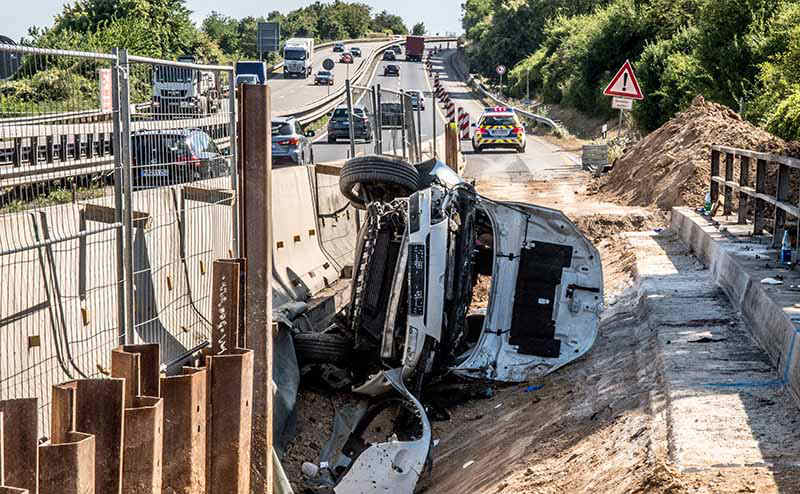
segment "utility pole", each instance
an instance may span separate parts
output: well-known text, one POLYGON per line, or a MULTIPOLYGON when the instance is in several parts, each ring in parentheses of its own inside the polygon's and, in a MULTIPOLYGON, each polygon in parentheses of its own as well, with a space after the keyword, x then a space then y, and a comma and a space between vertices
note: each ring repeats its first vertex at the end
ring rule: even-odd
POLYGON ((436 143, 437 134, 436 123, 436 96, 435 91, 432 95, 432 107, 433 137, 432 150, 434 160, 437 156, 436 143))

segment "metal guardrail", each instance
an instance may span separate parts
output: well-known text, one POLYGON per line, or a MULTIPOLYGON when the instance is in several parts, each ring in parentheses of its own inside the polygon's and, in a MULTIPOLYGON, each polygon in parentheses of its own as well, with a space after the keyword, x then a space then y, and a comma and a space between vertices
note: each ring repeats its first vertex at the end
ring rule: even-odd
MULTIPOLYGON (((786 215, 794 217, 800 221, 800 207, 789 202, 791 197, 790 175, 793 170, 800 170, 800 159, 743 149, 714 145, 711 153, 710 192, 713 214, 719 199, 721 185, 723 197, 723 215, 727 216, 733 213, 734 201, 734 193, 738 193, 737 216, 737 224, 747 224, 748 212, 752 204, 753 218, 753 235, 763 234, 766 226, 767 205, 771 205, 774 209, 773 219, 774 223, 772 246, 777 247, 782 243, 783 231, 787 228, 786 215), (770 165, 777 165, 775 193, 771 194, 767 192, 768 169, 770 165), (756 171, 755 180, 751 181, 751 169, 752 161, 756 161, 756 171), (738 180, 735 180, 734 162, 737 157, 739 161, 738 180), (724 154, 724 175, 720 175, 720 165, 724 154)), ((800 234, 800 223, 797 224, 798 232, 800 234)))

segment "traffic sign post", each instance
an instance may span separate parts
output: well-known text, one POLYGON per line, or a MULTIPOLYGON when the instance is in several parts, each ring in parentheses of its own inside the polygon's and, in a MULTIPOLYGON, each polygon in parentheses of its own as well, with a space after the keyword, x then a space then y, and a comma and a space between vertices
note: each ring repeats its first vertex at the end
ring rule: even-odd
MULTIPOLYGON (((327 58, 323 61, 322 65, 325 70, 329 70, 329 71, 333 70, 335 66, 335 62, 331 59, 327 58)), ((330 95, 330 87, 331 85, 329 83, 328 88, 328 95, 330 95)), ((330 77, 333 77, 332 73, 330 77)))
POLYGON ((496 67, 496 71, 500 78, 500 96, 504 95, 503 94, 503 75, 504 75, 506 71, 506 67, 503 65, 499 65, 496 67))
POLYGON ((604 95, 612 97, 612 108, 619 109, 620 113, 619 119, 618 136, 622 135, 623 111, 631 111, 633 107, 633 100, 643 100, 644 96, 641 90, 630 63, 627 59, 614 77, 603 92, 604 95))
POLYGON ((263 60, 263 53, 268 52, 266 53, 279 51, 280 35, 280 25, 276 22, 259 22, 257 28, 258 28, 257 37, 257 42, 259 54, 259 60, 263 60))

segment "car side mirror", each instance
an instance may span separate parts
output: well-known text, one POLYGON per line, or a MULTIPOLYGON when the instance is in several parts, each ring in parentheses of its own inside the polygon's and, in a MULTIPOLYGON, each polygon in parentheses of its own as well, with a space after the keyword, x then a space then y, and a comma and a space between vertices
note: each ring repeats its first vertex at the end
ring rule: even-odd
POLYGON ((474 123, 471 123, 471 127, 473 127, 473 128, 477 126, 476 123, 472 122, 474 123))
POLYGON ((309 130, 305 131, 305 136, 309 138, 314 137, 315 137, 316 133, 314 130, 309 130))

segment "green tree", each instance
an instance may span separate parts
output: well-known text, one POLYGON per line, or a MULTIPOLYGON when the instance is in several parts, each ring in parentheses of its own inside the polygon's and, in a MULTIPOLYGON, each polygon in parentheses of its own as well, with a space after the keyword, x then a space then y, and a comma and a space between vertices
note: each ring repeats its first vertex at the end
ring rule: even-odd
POLYGON ((412 34, 414 35, 421 36, 425 34, 426 30, 425 26, 423 22, 418 22, 413 26, 412 30, 412 34))
POLYGON ((375 16, 372 22, 372 29, 377 32, 390 32, 393 34, 408 34, 408 30, 400 16, 394 15, 385 10, 375 16))

